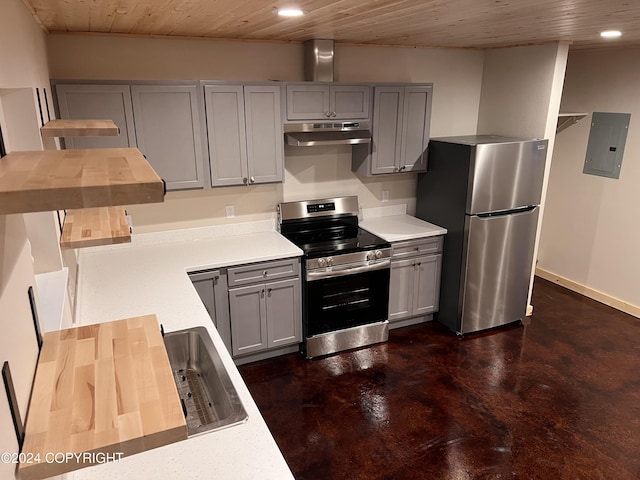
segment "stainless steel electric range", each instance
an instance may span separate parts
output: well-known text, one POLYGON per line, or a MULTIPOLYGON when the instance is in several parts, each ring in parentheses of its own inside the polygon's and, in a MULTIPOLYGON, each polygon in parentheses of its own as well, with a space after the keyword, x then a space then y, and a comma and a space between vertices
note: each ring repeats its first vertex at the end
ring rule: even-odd
POLYGON ((307 359, 381 342, 388 340, 388 310, 391 246, 388 242, 358 227, 358 196, 343 197, 282 203, 278 205, 278 223, 280 232, 303 250, 303 331, 305 340, 301 348, 307 359))

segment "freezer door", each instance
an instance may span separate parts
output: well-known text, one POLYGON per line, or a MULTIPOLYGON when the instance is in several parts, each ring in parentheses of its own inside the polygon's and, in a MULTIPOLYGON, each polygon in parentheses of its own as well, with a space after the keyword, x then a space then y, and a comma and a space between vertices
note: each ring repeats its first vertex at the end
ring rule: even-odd
POLYGON ((527 205, 538 205, 540 201, 547 148, 547 140, 534 140, 521 142, 486 144, 479 144, 475 146, 475 155, 472 154, 469 177, 469 189, 466 212, 470 214, 508 210, 527 205))
POLYGON ((487 329, 519 320, 525 316, 529 284, 532 265, 535 236, 539 212, 539 206, 528 211, 496 216, 467 216, 465 228, 467 233, 465 253, 466 259, 461 288, 461 321, 459 333, 467 333, 487 329))

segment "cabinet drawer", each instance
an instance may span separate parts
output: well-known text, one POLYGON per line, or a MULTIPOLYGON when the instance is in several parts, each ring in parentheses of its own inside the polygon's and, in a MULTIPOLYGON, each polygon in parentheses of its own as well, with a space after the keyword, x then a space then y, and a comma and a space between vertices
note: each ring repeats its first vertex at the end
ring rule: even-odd
POLYGON ((292 277, 298 277, 300 274, 300 265, 298 257, 291 259, 244 265, 227 269, 228 277, 228 286, 231 287, 285 278, 292 277))
POLYGON ((392 245, 392 258, 395 259, 411 257, 419 255, 437 253, 442 252, 443 238, 441 235, 436 237, 432 237, 394 243, 392 245))

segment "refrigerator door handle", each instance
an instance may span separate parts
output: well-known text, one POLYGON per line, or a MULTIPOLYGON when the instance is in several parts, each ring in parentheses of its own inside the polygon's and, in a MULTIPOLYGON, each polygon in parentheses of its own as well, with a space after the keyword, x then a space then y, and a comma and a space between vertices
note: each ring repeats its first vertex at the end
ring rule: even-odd
POLYGON ((530 205, 528 206, 520 207, 515 209, 500 211, 481 213, 474 215, 481 218, 486 218, 493 217, 523 213, 527 213, 533 210, 539 206, 537 205, 530 205))

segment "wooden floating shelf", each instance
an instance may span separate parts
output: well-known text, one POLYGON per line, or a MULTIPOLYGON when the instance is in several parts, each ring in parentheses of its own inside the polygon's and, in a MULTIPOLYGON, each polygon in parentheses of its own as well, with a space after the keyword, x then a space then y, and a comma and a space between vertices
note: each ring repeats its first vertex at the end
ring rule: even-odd
POLYGON ((83 136, 119 136, 119 129, 115 123, 111 120, 88 120, 55 119, 50 121, 41 128, 41 137, 48 137, 83 136))
POLYGON ((8 214, 148 203, 163 202, 165 190, 163 182, 137 148, 111 148, 106 149, 53 150, 13 152, 0 159, 0 214, 8 214))
POLYGON ((21 480, 37 480, 87 467, 104 459, 104 454, 120 453, 127 456, 186 439, 187 427, 161 332, 155 315, 143 316, 47 333, 43 338, 43 345, 38 362, 29 409, 22 452, 25 458, 34 459, 33 463, 20 463, 18 470, 21 480), (57 452, 79 454, 77 458, 71 455, 63 461, 50 457, 57 452), (82 453, 103 455, 83 457, 82 453))
POLYGON ((68 210, 65 217, 60 244, 61 248, 79 248, 126 243, 131 242, 131 234, 124 207, 118 206, 114 207, 101 207, 72 210, 68 210))

